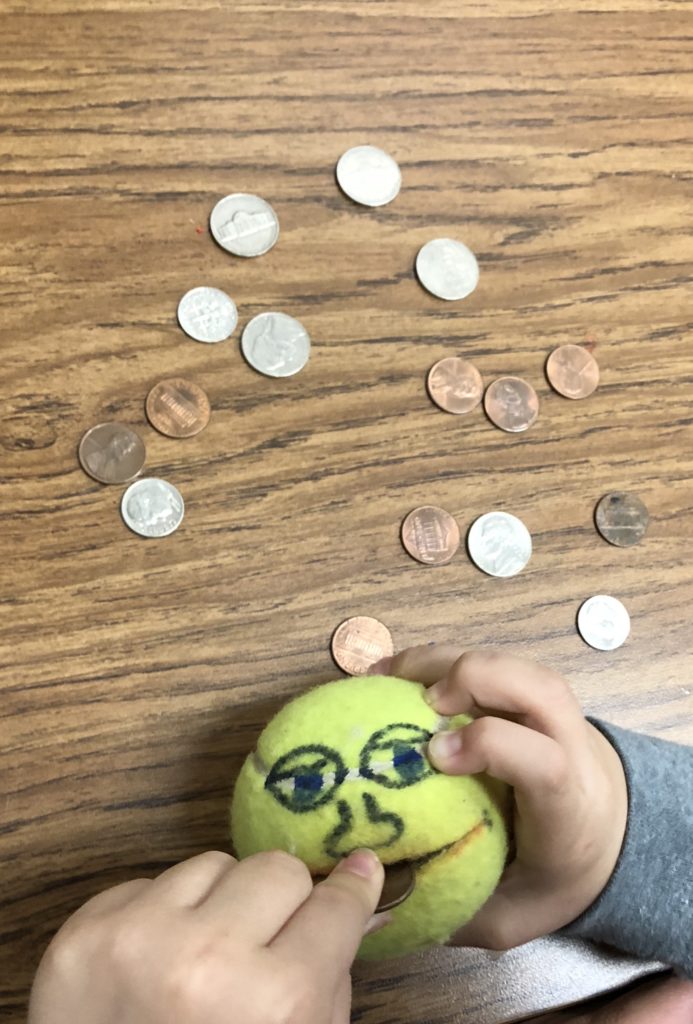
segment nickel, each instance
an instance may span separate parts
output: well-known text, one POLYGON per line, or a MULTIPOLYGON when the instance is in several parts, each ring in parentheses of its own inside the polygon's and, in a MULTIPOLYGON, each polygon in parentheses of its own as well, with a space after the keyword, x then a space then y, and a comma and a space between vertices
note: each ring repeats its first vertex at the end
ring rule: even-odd
POLYGON ((629 547, 638 543, 644 535, 648 526, 649 516, 646 506, 636 494, 628 492, 612 492, 603 496, 596 506, 595 517, 597 528, 602 537, 614 546, 629 547))
POLYGON ((499 511, 484 514, 475 520, 468 533, 467 543, 470 556, 479 569, 495 577, 509 577, 517 574, 526 566, 532 554, 532 542, 530 534, 523 522, 512 514, 499 511))
POLYGON ((630 619, 628 611, 618 599, 607 595, 596 595, 585 601, 579 609, 577 623, 580 634, 587 644, 598 650, 607 651, 620 647, 628 637, 630 630, 630 619))
POLYGON ((175 486, 163 479, 151 477, 141 479, 130 485, 123 495, 121 502, 121 514, 127 526, 142 537, 155 538, 166 536, 174 532, 181 524, 184 514, 184 504, 182 496, 175 486))
POLYGON ((310 337, 302 324, 297 320, 281 312, 266 312, 256 316, 248 323, 242 333, 241 346, 244 357, 253 368, 266 375, 273 377, 287 377, 299 372, 307 364, 310 353, 310 337))
POLYGON ((144 443, 135 431, 122 424, 107 422, 92 427, 82 437, 78 451, 80 464, 86 473, 101 483, 110 484, 120 484, 130 481, 140 473, 144 465, 146 454, 144 443))
POLYGON ((153 427, 166 436, 177 438, 183 438, 197 435, 209 422, 211 407, 206 393, 196 384, 183 378, 178 377, 161 381, 151 389, 146 399, 146 414, 153 427))
POLYGON ((418 279, 424 288, 437 297, 447 300, 457 300, 465 298, 475 290, 479 279, 479 267, 473 252, 463 243, 447 238, 439 238, 428 242, 420 249, 416 259, 416 271, 418 279))
POLYGON ((473 364, 459 357, 447 357, 440 360, 430 369, 427 379, 427 388, 432 401, 440 408, 447 412, 455 414, 463 414, 472 410, 480 403, 483 391, 483 383, 480 373, 473 364))
POLYGON ((217 202, 210 215, 210 230, 217 243, 228 252, 241 257, 256 257, 268 252, 277 242, 279 235, 279 224, 277 216, 271 205, 261 198, 251 194, 238 193, 228 195, 217 202))
POLYGON ((383 150, 371 145, 364 145, 351 148, 342 155, 337 163, 336 172, 337 181, 342 191, 354 201, 360 204, 372 207, 382 206, 394 200, 399 193, 401 185, 401 172, 395 160, 383 150))
POLYGON ((382 622, 369 616, 354 616, 342 622, 334 632, 331 642, 332 655, 337 665, 345 672, 353 676, 364 675, 372 664, 384 657, 391 657, 394 653, 394 646, 390 632, 382 622))
POLYGON ((225 340, 231 336, 236 327, 238 320, 237 308, 232 299, 220 289, 202 286, 189 290, 180 300, 177 312, 178 322, 185 333, 196 341, 208 343, 217 343, 225 340))
POLYGON ((490 420, 498 427, 507 432, 521 432, 527 430, 537 419, 539 408, 539 400, 534 388, 526 381, 518 377, 506 376, 497 379, 488 386, 484 398, 484 408, 490 420))
POLYGON ((554 390, 565 397, 572 399, 582 399, 592 394, 599 384, 599 368, 595 359, 587 349, 571 343, 557 348, 549 355, 546 366, 547 377, 554 390))
POLYGON ((411 511, 402 522, 401 537, 403 545, 408 554, 417 561, 429 565, 444 565, 452 559, 460 544, 459 526, 453 516, 442 508, 435 506, 420 506, 411 511))

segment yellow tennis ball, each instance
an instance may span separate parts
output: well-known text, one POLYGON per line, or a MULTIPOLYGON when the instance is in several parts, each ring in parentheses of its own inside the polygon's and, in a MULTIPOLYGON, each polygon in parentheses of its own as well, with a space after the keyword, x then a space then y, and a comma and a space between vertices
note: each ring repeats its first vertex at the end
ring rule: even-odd
POLYGON ((471 918, 492 893, 504 869, 508 846, 505 818, 509 787, 487 776, 450 776, 435 770, 426 757, 425 746, 435 732, 468 724, 467 715, 444 720, 425 702, 423 685, 393 677, 375 676, 335 681, 313 688, 286 704, 262 731, 255 751, 245 760, 235 786, 231 808, 231 837, 240 859, 262 850, 284 849, 304 861, 314 876, 328 874, 340 859, 357 847, 371 847, 385 865, 409 860, 416 871, 413 894, 392 910, 393 922, 362 940, 357 956, 368 960, 399 955, 442 943, 471 918))

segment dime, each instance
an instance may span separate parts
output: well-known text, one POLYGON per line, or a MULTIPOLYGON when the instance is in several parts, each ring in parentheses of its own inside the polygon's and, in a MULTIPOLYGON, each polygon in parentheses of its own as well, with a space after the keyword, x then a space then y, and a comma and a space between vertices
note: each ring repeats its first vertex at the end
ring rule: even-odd
POLYGON ((627 547, 637 544, 645 534, 649 519, 648 509, 636 494, 628 492, 614 492, 604 495, 598 503, 595 510, 595 519, 597 528, 602 537, 614 546, 627 547))
POLYGON ((169 535, 177 529, 183 519, 184 511, 183 499, 178 489, 165 480, 151 477, 139 480, 129 486, 123 495, 121 502, 121 512, 126 525, 137 534, 144 537, 161 537, 169 535))
POLYGON ((539 408, 539 400, 534 388, 526 381, 517 377, 507 376, 496 379, 487 387, 484 399, 484 408, 491 421, 498 427, 507 432, 520 432, 529 428, 537 419, 539 408))
POLYGON ((205 286, 189 290, 180 300, 177 312, 178 322, 185 333, 196 341, 208 343, 216 343, 228 339, 235 329, 238 321, 236 305, 228 295, 219 289, 205 286))
POLYGON ((144 443, 137 433, 129 427, 117 423, 109 422, 97 425, 86 431, 81 440, 78 451, 79 461, 85 472, 100 482, 108 484, 121 484, 133 479, 140 473, 144 465, 146 454, 144 443))
POLYGON ((269 203, 256 195, 238 193, 228 195, 217 202, 210 215, 210 230, 217 243, 228 252, 240 257, 256 257, 269 251, 277 242, 279 235, 279 225, 277 215, 269 203))
POLYGON ((277 312, 266 312, 255 316, 246 326, 242 333, 241 346, 244 357, 253 368, 266 375, 274 377, 284 377, 293 375, 302 369, 307 363, 310 353, 310 337, 301 322, 283 313, 277 312))
POLYGON ((510 577, 520 572, 529 561, 532 551, 532 542, 530 534, 522 521, 513 515, 500 511, 484 514, 475 520, 468 533, 467 543, 470 556, 476 565, 487 574, 497 577, 510 577))
POLYGON ((416 272, 419 280, 423 287, 437 297, 447 300, 456 300, 464 298, 473 292, 479 281, 479 269, 477 261, 471 250, 464 244, 455 240, 446 238, 438 238, 427 243, 420 249, 416 259, 416 272))
POLYGON ((437 506, 422 506, 414 509, 404 519, 401 529, 401 537, 404 548, 412 558, 422 563, 430 565, 440 565, 448 563, 457 551, 460 541, 459 529, 456 521, 450 513, 437 506))
POLYGON ((435 363, 428 373, 427 386, 429 394, 434 403, 445 411, 455 414, 463 414, 475 408, 481 400, 483 389, 481 374, 473 364, 459 357, 446 357, 435 363))
POLYGON ((599 384, 599 368, 596 360, 586 348, 571 343, 554 349, 547 359, 546 372, 550 385, 560 394, 571 399, 582 399, 593 393, 599 384))
POLYGON ((371 664, 385 657, 390 657, 395 653, 391 634, 385 625, 377 619, 366 616, 356 616, 343 621, 334 632, 331 643, 332 655, 337 665, 345 672, 351 675, 365 675, 371 664))
POLYGON ((596 649, 606 651, 616 649, 624 643, 630 632, 630 617, 624 605, 616 598, 606 595, 596 595, 585 601, 578 611, 577 623, 580 634, 587 644, 596 649))
POLYGON ((336 169, 336 175, 339 186, 352 200, 360 204, 372 207, 382 206, 392 201, 398 195, 401 185, 401 174, 398 164, 389 154, 374 146, 366 145, 351 148, 340 157, 336 169))
POLYGON ((406 860, 391 864, 384 864, 384 882, 382 892, 376 908, 376 914, 396 907, 409 897, 414 890, 416 878, 414 866, 406 860))
POLYGON ((202 431, 209 421, 211 409, 209 399, 201 387, 181 377, 162 380, 151 389, 147 397, 145 407, 147 416, 150 422, 158 431, 170 437, 181 438, 193 436, 202 431))

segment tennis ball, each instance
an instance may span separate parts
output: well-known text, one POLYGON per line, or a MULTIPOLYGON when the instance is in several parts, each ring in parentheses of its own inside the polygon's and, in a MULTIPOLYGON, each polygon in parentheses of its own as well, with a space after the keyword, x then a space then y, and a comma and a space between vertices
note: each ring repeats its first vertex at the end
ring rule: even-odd
POLYGON ((437 771, 426 758, 425 745, 436 731, 468 725, 469 717, 442 718, 425 702, 423 685, 393 677, 374 676, 335 681, 318 686, 287 703, 262 731, 255 751, 245 760, 234 789, 230 818, 232 842, 240 859, 262 850, 283 849, 303 860, 314 876, 326 876, 340 860, 356 847, 371 847, 386 865, 408 860, 416 870, 413 894, 391 911, 393 922, 362 940, 357 956, 367 960, 401 955, 442 943, 471 918, 493 892, 503 870, 509 845, 505 821, 509 787, 487 776, 450 776, 437 771))

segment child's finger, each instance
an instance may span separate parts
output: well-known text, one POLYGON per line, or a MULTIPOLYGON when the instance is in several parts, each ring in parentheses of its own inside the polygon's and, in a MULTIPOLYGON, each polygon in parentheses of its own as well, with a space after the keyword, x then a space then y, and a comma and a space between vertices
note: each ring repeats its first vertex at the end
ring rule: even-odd
POLYGON ((430 685, 443 677, 465 649, 457 645, 424 645, 409 647, 388 659, 382 659, 373 665, 374 670, 396 677, 430 685))

